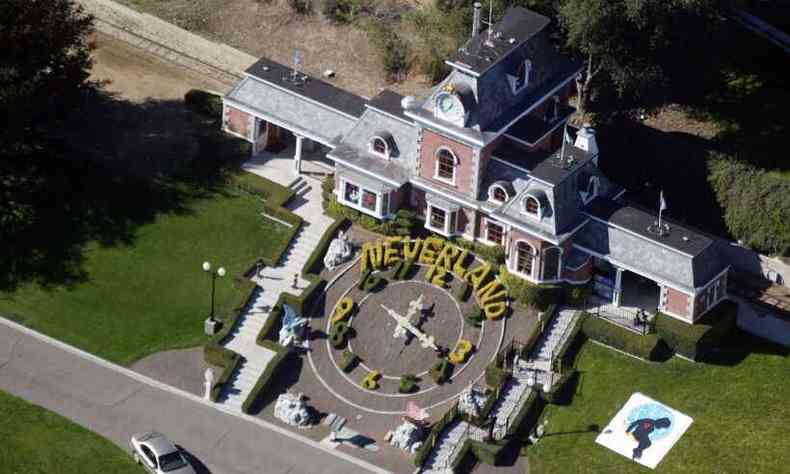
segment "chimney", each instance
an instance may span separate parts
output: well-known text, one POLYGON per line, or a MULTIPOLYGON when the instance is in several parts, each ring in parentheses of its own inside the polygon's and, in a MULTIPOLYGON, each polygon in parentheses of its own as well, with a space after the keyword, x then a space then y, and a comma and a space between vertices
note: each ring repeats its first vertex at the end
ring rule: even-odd
POLYGON ((593 161, 596 166, 598 165, 598 152, 599 152, 595 136, 595 131, 589 123, 585 123, 582 128, 578 132, 574 144, 575 147, 583 150, 594 157, 593 161))
POLYGON ((482 4, 479 2, 475 2, 473 5, 473 19, 472 32, 471 37, 473 38, 477 37, 480 32, 481 18, 481 12, 482 4))

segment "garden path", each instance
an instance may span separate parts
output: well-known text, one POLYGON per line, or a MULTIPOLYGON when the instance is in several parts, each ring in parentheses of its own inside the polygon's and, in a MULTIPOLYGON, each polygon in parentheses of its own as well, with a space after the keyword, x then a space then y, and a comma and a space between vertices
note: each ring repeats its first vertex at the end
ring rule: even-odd
POLYGON ((304 223, 292 241, 278 265, 262 269, 253 279, 258 285, 253 301, 239 317, 235 326, 224 343, 225 347, 241 355, 244 359, 218 398, 217 402, 240 411, 243 403, 275 354, 274 352, 258 345, 256 341, 257 336, 269 317, 271 311, 283 291, 298 296, 311 283, 301 277, 304 264, 334 220, 323 214, 320 182, 310 177, 296 175, 276 167, 268 166, 266 161, 259 158, 244 165, 243 169, 282 184, 285 180, 290 182, 289 187, 298 193, 284 206, 303 219, 304 223))

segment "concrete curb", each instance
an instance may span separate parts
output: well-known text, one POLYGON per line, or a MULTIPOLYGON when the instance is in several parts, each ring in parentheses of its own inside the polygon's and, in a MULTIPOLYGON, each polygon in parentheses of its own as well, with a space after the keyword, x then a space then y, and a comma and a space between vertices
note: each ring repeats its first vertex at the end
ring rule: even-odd
POLYGON ((8 327, 49 345, 65 351, 102 367, 124 375, 143 384, 181 397, 192 402, 213 408, 227 414, 254 424, 262 428, 267 429, 302 443, 308 446, 325 452, 374 473, 383 474, 392 474, 386 470, 345 453, 330 448, 301 435, 292 432, 282 427, 258 418, 235 411, 231 409, 211 402, 188 392, 171 386, 122 366, 113 363, 12 321, 4 317, 0 317, 0 324, 8 327))

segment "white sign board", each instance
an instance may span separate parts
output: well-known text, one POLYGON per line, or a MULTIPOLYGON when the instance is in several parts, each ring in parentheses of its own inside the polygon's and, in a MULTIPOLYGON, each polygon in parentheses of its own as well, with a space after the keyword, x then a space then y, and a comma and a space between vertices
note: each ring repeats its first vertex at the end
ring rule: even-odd
POLYGON ((634 393, 622 408, 596 438, 597 443, 633 460, 641 465, 654 469, 690 426, 692 422, 692 418, 640 393, 634 393))

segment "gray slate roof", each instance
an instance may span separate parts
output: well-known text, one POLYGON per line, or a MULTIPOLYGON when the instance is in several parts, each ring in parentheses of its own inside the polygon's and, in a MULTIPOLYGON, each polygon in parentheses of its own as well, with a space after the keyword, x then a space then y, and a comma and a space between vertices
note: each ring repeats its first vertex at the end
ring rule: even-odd
POLYGON ((584 249, 607 257, 618 263, 632 268, 645 276, 668 283, 689 292, 702 287, 727 267, 719 257, 718 240, 709 238, 681 226, 670 224, 673 229, 667 237, 661 237, 648 233, 645 229, 656 218, 651 214, 622 203, 603 198, 596 198, 588 209, 593 208, 596 215, 575 235, 574 244, 584 249), (601 209, 607 209, 609 213, 607 220, 602 219, 601 209), (689 241, 682 241, 682 235, 689 236, 689 241))
POLYGON ((527 9, 516 7, 507 10, 502 19, 493 26, 492 42, 494 46, 490 47, 484 44, 488 38, 487 28, 482 28, 481 33, 467 42, 462 49, 452 56, 449 62, 470 70, 481 75, 503 58, 520 47, 533 36, 543 30, 550 22, 549 18, 527 9))
MULTIPOLYGON (((573 173, 591 158, 586 152, 570 144, 553 151, 539 150, 533 151, 517 142, 506 138, 501 143, 492 153, 495 157, 519 167, 528 170, 533 177, 550 184, 558 184, 573 173), (563 150, 567 163, 574 163, 570 166, 563 166, 559 156, 563 150)), ((570 133, 572 127, 567 127, 570 133)))
POLYGON ((417 129, 414 125, 395 118, 374 108, 368 108, 359 120, 334 149, 328 154, 329 158, 353 168, 361 169, 373 174, 403 185, 408 181, 415 162, 417 150, 417 129), (388 140, 395 144, 390 160, 369 153, 369 142, 373 136, 381 136, 382 132, 390 134, 388 140))
POLYGON ((265 118, 270 118, 282 123, 289 129, 314 136, 325 144, 329 144, 337 140, 345 134, 354 126, 356 119, 329 106, 305 99, 292 91, 286 90, 255 78, 248 75, 224 98, 253 110, 265 118))
POLYGON ((403 114, 402 102, 403 96, 397 93, 387 89, 385 89, 376 96, 371 99, 366 105, 367 107, 376 109, 406 121, 411 122, 413 121, 403 114))
POLYGON ((325 106, 355 117, 361 116, 364 110, 365 99, 319 79, 301 73, 297 74, 301 80, 294 83, 290 79, 294 70, 267 58, 261 58, 244 72, 266 82, 285 89, 293 93, 313 100, 325 106))

